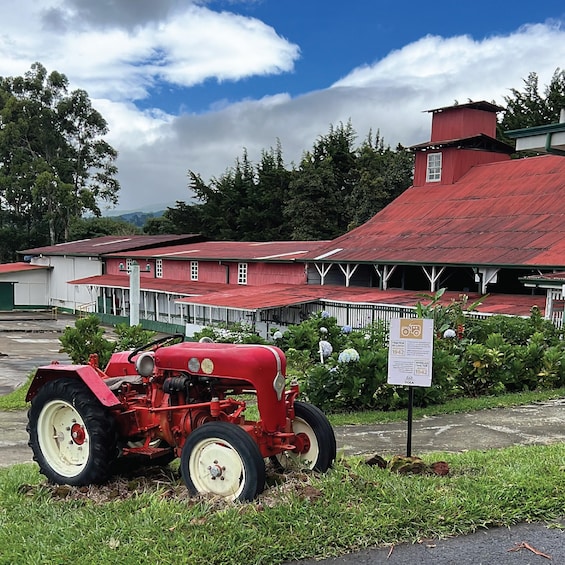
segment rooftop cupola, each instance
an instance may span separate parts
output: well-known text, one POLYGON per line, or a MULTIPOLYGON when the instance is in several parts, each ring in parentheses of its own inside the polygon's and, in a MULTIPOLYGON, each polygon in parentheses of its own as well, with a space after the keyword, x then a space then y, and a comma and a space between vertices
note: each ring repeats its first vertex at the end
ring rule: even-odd
POLYGON ((509 155, 515 151, 513 147, 496 139, 497 113, 504 108, 488 102, 482 101, 433 109, 428 111, 432 116, 431 140, 427 142, 410 147, 416 154, 415 163, 414 186, 422 186, 429 183, 444 185, 454 183, 469 170, 472 166, 509 159, 509 155))

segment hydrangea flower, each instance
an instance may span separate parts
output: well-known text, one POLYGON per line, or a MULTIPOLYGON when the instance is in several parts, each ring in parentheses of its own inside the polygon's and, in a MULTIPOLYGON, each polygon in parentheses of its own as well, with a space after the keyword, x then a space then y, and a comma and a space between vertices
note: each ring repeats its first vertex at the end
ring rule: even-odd
POLYGON ((319 328, 319 332, 322 334, 326 334, 328 333, 328 329, 325 327, 323 326, 319 328))
POLYGON ((457 334, 456 334, 455 330, 449 328, 445 330, 443 334, 443 337, 448 339, 451 338, 455 338, 457 334))
POLYGON ((338 362, 341 363, 358 362, 360 357, 359 354, 356 350, 352 348, 348 348, 341 352, 338 357, 338 362))
POLYGON ((341 329, 342 333, 346 334, 350 334, 352 331, 352 327, 349 325, 344 325, 341 329))
POLYGON ((325 319, 330 317, 330 313, 326 311, 322 311, 321 314, 322 319, 325 319))
POLYGON ((319 348, 320 354, 322 358, 327 358, 332 354, 333 350, 332 344, 327 341, 323 340, 322 339, 319 343, 319 348))
POLYGON ((283 336, 281 331, 277 330, 278 331, 275 331, 273 335, 273 339, 276 340, 282 339, 283 336))

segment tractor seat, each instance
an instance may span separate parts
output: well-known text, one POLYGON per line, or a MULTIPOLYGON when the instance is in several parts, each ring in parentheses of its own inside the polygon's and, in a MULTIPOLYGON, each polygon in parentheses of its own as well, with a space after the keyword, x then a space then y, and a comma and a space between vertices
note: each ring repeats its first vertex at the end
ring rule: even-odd
POLYGON ((133 385, 139 385, 143 383, 143 377, 139 375, 131 375, 127 376, 110 377, 103 380, 111 391, 116 391, 125 383, 133 385))

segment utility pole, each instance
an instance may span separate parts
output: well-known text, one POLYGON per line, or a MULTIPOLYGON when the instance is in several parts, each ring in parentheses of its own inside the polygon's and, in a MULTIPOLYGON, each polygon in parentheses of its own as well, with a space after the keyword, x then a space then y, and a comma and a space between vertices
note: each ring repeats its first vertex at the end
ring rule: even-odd
POLYGON ((136 261, 132 261, 129 274, 130 280, 130 326, 135 326, 139 325, 140 295, 140 270, 139 265, 136 261))

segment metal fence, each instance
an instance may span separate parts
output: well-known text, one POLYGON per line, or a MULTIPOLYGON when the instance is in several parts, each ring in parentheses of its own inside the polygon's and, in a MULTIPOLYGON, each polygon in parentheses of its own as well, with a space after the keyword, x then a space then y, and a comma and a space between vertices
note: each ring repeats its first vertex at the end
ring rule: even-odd
MULTIPOLYGON (((385 304, 363 303, 349 303, 330 301, 323 302, 324 310, 337 319, 339 325, 348 325, 355 329, 360 329, 378 321, 390 322, 392 318, 417 318, 416 307, 385 304)), ((464 312, 466 316, 478 319, 485 319, 493 315, 491 314, 472 311, 470 312, 464 312)))

